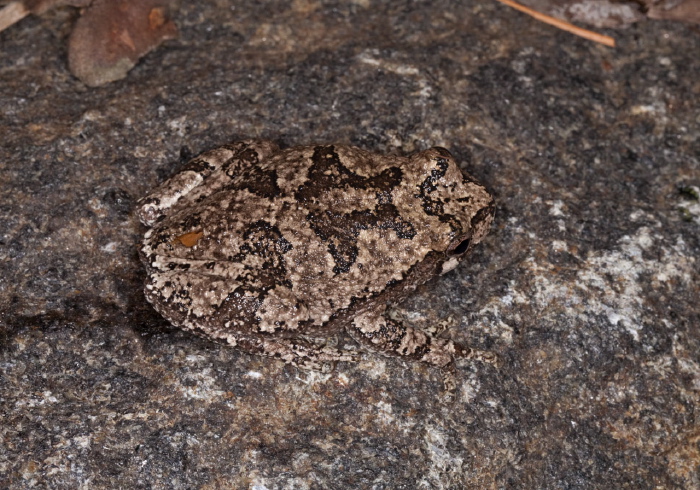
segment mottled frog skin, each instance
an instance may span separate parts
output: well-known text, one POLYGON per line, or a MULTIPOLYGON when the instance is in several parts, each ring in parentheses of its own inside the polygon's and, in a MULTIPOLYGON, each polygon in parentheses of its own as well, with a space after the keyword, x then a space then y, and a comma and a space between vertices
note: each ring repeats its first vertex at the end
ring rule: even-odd
POLYGON ((148 228, 140 254, 148 272, 144 292, 157 311, 175 325, 253 353, 275 357, 304 368, 327 370, 335 361, 357 361, 358 351, 338 349, 310 339, 331 338, 340 328, 369 350, 446 367, 457 356, 492 361, 494 357, 384 317, 387 304, 398 303, 424 281, 453 269, 486 234, 494 214, 494 201, 486 189, 458 167, 449 151, 437 147, 405 157, 378 155, 353 147, 338 145, 295 147, 282 150, 269 141, 245 141, 226 145, 202 154, 139 203, 138 216, 148 228))

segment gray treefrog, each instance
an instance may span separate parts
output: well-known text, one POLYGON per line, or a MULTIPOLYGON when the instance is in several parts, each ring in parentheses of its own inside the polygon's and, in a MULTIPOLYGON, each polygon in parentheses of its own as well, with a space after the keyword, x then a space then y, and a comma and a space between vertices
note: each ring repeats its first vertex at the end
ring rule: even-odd
POLYGON ((323 145, 281 149, 269 141, 245 141, 222 146, 199 156, 139 203, 138 216, 148 229, 140 253, 147 270, 145 295, 159 313, 175 325, 253 353, 275 357, 304 368, 325 370, 337 361, 357 361, 357 351, 336 349, 309 339, 329 338, 341 328, 365 348, 446 368, 456 356, 493 362, 496 358, 488 352, 477 351, 385 317, 386 304, 397 303, 430 278, 451 270, 486 234, 494 214, 494 200, 487 190, 459 168, 449 151, 436 147, 405 157, 377 155, 351 146, 323 145))

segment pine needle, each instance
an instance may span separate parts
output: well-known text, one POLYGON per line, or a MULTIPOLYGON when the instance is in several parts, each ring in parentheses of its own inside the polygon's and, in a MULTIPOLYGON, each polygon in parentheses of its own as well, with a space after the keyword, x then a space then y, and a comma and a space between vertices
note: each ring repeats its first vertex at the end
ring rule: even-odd
POLYGON ((567 22, 560 20, 524 6, 512 0, 497 0, 500 2, 529 15, 540 21, 551 25, 586 39, 611 47, 615 47, 615 41, 612 37, 596 33, 573 25, 567 22))

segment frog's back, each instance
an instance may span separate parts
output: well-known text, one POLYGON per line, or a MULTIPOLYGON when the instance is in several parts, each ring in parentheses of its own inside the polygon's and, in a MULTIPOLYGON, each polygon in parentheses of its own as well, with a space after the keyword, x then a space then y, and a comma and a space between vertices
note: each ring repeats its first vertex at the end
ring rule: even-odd
POLYGON ((463 176, 444 149, 414 159, 372 154, 353 147, 330 145, 282 149, 233 173, 225 166, 211 178, 212 187, 196 189, 182 200, 172 214, 161 219, 146 236, 142 253, 150 273, 145 293, 158 310, 177 325, 250 325, 262 331, 323 326, 336 314, 366 300, 375 299, 405 279, 430 254, 443 254, 460 235, 472 237, 471 224, 479 207, 488 207, 491 198, 482 187, 463 176), (473 211, 460 215, 467 199, 473 211), (454 190, 471 184, 474 189, 454 190))

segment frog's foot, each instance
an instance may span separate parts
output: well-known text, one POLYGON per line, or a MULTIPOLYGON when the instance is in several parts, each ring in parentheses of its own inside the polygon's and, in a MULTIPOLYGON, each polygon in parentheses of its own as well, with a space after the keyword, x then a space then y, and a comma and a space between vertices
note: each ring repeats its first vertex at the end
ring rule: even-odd
POLYGON ((437 322, 431 324, 426 327, 420 328, 434 337, 437 337, 450 328, 457 326, 458 322, 452 315, 437 322))
POLYGON ((452 363, 455 352, 454 343, 448 340, 436 338, 421 330, 405 326, 401 323, 381 316, 368 313, 357 315, 348 329, 348 333, 358 342, 370 349, 377 351, 385 355, 401 357, 428 363, 440 367, 444 367, 452 363))
POLYGON ((359 362, 359 353, 335 348, 324 345, 318 345, 302 339, 268 338, 264 335, 248 334, 229 335, 225 339, 228 344, 235 346, 251 354, 262 355, 279 359, 300 368, 326 373, 332 371, 336 362, 359 362))
POLYGON ((449 340, 435 337, 424 331, 407 326, 395 321, 384 317, 366 313, 357 315, 348 330, 350 335, 358 342, 385 355, 409 358, 437 366, 441 368, 448 368, 456 357, 479 361, 488 363, 497 364, 497 358, 493 353, 472 349, 449 340))
POLYGON ((488 364, 491 364, 497 367, 500 365, 500 360, 497 354, 489 351, 477 350, 454 342, 455 357, 457 357, 469 360, 473 360, 488 364))

